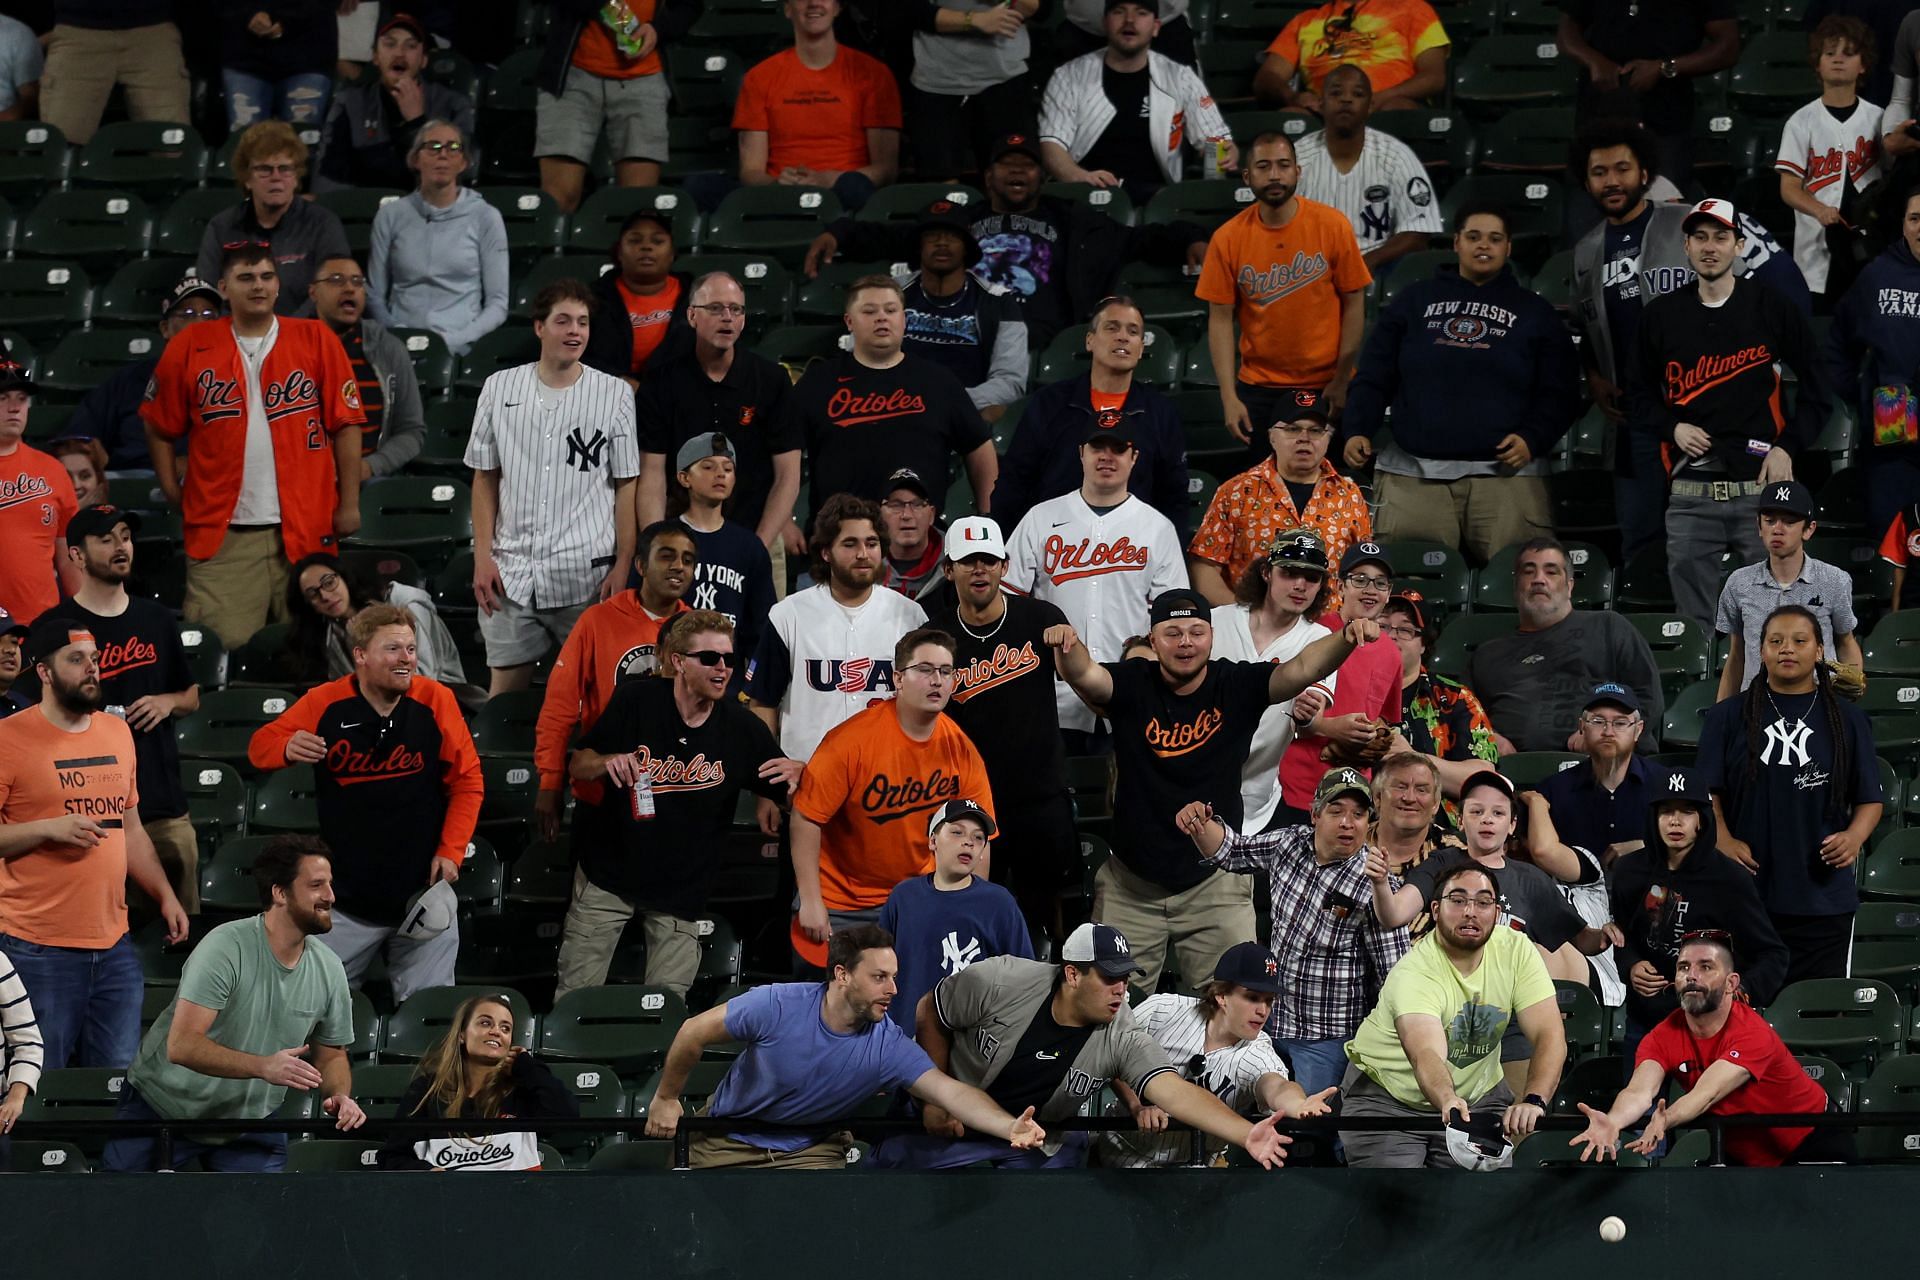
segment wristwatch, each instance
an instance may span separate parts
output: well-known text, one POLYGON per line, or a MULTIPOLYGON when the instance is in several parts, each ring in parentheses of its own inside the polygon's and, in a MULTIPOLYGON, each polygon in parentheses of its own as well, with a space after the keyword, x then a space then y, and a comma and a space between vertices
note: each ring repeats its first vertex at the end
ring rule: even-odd
POLYGON ((1533 1105, 1543 1110, 1548 1109, 1548 1101, 1536 1093, 1528 1093, 1522 1101, 1529 1105, 1533 1105))
POLYGON ((1663 78, 1671 80, 1677 78, 1679 74, 1676 59, 1665 59, 1660 64, 1660 73, 1663 78))

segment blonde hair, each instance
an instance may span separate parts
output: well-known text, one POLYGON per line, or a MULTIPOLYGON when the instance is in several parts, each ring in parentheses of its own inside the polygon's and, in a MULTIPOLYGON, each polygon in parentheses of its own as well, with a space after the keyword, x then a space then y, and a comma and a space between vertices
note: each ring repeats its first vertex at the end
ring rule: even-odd
POLYGON ((478 1119, 497 1118, 513 1088, 510 1055, 487 1071, 482 1087, 469 1099, 464 1047, 465 1031, 480 1006, 491 1004, 506 1009, 510 1017, 514 1017, 511 1000, 503 994, 482 994, 468 998, 458 1006, 444 1036, 420 1061, 415 1074, 429 1080, 429 1088, 414 1109, 417 1115, 431 1099, 438 1102, 443 1116, 451 1118, 469 1114, 478 1119), (474 1105, 471 1114, 466 1109, 469 1100, 474 1105))
POLYGON ((297 176, 303 183, 307 175, 310 155, 309 149, 289 123, 278 120, 265 120, 250 126, 242 134, 231 159, 231 169, 237 185, 244 191, 254 164, 268 157, 285 153, 293 156, 297 176))
POLYGON ((369 604, 357 612, 348 620, 347 631, 350 646, 354 649, 366 649, 379 629, 390 626, 404 626, 410 631, 416 630, 413 616, 405 608, 385 603, 369 604))

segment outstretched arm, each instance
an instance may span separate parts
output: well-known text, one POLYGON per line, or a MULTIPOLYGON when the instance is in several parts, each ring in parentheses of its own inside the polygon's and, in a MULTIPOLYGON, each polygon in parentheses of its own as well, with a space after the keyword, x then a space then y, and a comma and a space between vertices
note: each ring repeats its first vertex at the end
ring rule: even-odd
POLYGON ((1378 622, 1363 619, 1349 622, 1340 632, 1317 639, 1290 660, 1274 665, 1268 681, 1269 704, 1277 704, 1293 698, 1311 685, 1333 673, 1354 650, 1378 638, 1380 634, 1378 622))
POLYGON ((1113 692, 1112 678, 1105 668, 1095 662, 1071 625, 1060 624, 1047 628, 1043 635, 1044 642, 1054 650, 1056 666, 1061 676, 1088 707, 1098 714, 1104 714, 1113 692))
POLYGON ((1291 1138, 1274 1132, 1274 1115, 1256 1124, 1237 1114, 1211 1092, 1182 1079, 1172 1071, 1162 1071, 1148 1079, 1142 1094, 1144 1099, 1173 1118, 1244 1149, 1265 1168, 1284 1163, 1284 1146, 1291 1143, 1291 1138))

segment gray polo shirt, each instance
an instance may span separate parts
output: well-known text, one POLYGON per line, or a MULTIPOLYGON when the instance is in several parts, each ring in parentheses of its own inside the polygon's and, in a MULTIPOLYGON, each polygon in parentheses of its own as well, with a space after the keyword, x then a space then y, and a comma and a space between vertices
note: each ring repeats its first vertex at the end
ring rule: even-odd
POLYGON ((1767 559, 1738 569, 1728 578, 1719 599, 1714 626, 1721 635, 1742 635, 1744 664, 1739 684, 1744 689, 1761 669, 1761 630, 1766 617, 1777 608, 1791 604, 1807 607, 1820 621, 1821 639, 1827 659, 1835 659, 1835 637, 1854 633, 1858 623, 1852 607, 1852 580, 1849 572, 1807 554, 1799 577, 1786 585, 1774 580, 1767 559))
MULTIPOLYGON (((961 1082, 986 1089, 1007 1065, 1030 1022, 1051 998, 1056 965, 1002 955, 977 962, 941 981, 933 991, 934 1011, 953 1036, 950 1071, 961 1082)), ((1111 1078, 1120 1078, 1142 1095, 1150 1078, 1173 1069, 1164 1050, 1135 1021, 1130 1009, 1123 1006, 1111 1023, 1094 1030, 1062 1076, 1059 1084, 1036 1115, 1041 1123, 1072 1116, 1111 1078)), ((1055 1152, 1061 1144, 1049 1138, 1047 1149, 1055 1152)))

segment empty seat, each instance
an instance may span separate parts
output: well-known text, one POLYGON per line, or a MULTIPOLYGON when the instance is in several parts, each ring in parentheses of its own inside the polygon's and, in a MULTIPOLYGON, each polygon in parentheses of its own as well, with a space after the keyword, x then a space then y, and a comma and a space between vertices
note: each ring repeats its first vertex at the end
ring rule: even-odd
POLYGON ((199 710, 175 722, 182 755, 200 755, 232 763, 244 771, 252 768, 247 761, 248 745, 254 732, 283 713, 297 697, 291 691, 274 688, 230 688, 203 692, 199 710))
POLYGON ((16 252, 28 257, 70 259, 108 272, 127 260, 145 256, 154 232, 154 217, 146 203, 130 191, 78 189, 46 193, 23 218, 16 241, 16 252))
POLYGON ((623 1076, 657 1071, 688 1013, 681 997, 661 987, 622 985, 579 989, 562 996, 542 1021, 540 1045, 541 1053, 568 1060, 611 1063, 623 1076))
POLYGON ((1899 1053, 1905 1034, 1905 1015, 1894 989, 1885 982, 1867 978, 1806 979, 1788 985, 1765 1012, 1767 1020, 1795 1052, 1811 1051, 1846 1065, 1860 1063, 1873 1064, 1899 1053))
POLYGON ((208 166, 208 148, 190 124, 155 121, 120 121, 102 125, 80 150, 74 164, 73 179, 78 185, 116 188, 133 192, 150 199, 162 199, 201 184, 208 166))

